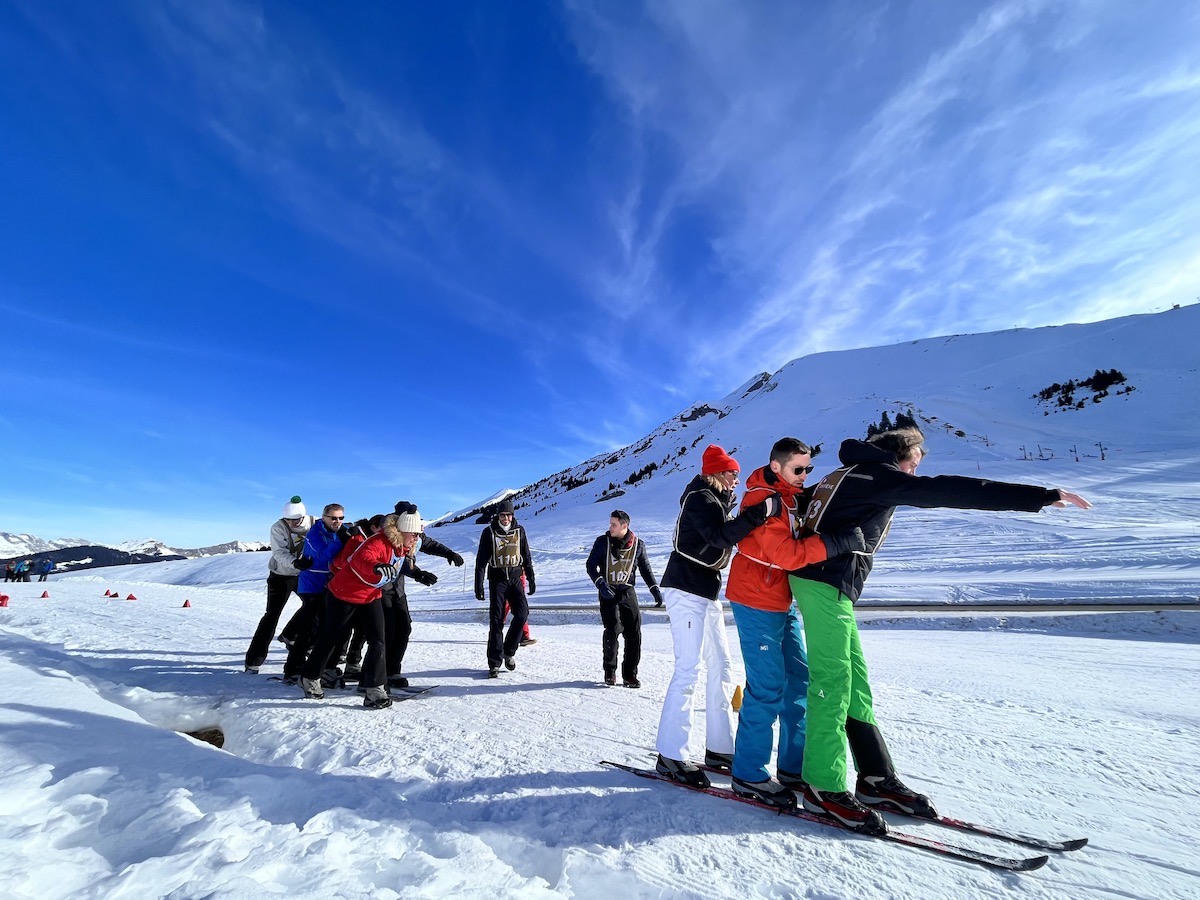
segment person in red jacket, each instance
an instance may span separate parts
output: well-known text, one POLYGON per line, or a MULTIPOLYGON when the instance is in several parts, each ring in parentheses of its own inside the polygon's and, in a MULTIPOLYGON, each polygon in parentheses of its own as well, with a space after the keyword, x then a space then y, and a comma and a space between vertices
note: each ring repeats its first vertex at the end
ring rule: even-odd
POLYGON ((364 662, 361 679, 366 686, 364 708, 381 709, 393 705, 386 686, 384 627, 381 597, 383 587, 396 579, 406 559, 413 554, 421 532, 420 516, 415 514, 393 515, 386 516, 379 531, 357 546, 334 573, 328 584, 321 636, 301 671, 301 685, 307 698, 321 699, 324 695, 320 674, 350 621, 363 630, 369 646, 364 662))
POLYGON ((808 668, 799 615, 794 603, 787 572, 843 553, 866 549, 861 530, 852 529, 833 535, 796 538, 797 524, 807 508, 808 494, 803 487, 812 468, 810 447, 794 437, 784 437, 772 446, 769 464, 749 474, 741 503, 743 510, 776 493, 781 499, 785 515, 767 519, 738 543, 738 553, 733 557, 726 589, 736 623, 746 674, 746 690, 740 712, 731 769, 733 790, 740 795, 789 810, 797 805, 793 789, 801 784, 804 746, 808 668), (768 772, 776 720, 780 723, 776 782, 768 772))

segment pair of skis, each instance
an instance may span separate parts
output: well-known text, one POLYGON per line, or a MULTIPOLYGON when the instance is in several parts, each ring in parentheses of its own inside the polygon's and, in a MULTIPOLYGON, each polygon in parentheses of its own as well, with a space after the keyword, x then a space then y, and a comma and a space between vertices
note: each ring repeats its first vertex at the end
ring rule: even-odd
MULTIPOLYGON (((1035 870, 1046 864, 1049 855, 1022 856, 1001 856, 909 833, 889 829, 887 833, 872 837, 924 850, 948 857, 1003 871, 1026 872, 1035 870)), ((655 770, 602 760, 601 764, 622 770, 644 778, 670 783, 698 792, 755 806, 771 812, 837 828, 845 828, 837 820, 810 812, 801 807, 787 812, 753 799, 741 797, 728 788, 714 786, 706 789, 696 788, 660 774, 655 770)), ((1007 841, 1040 850, 1066 851, 1079 849, 1087 843, 1087 838, 1063 841, 1046 840, 951 818, 939 816, 928 820, 949 828, 1007 841)))

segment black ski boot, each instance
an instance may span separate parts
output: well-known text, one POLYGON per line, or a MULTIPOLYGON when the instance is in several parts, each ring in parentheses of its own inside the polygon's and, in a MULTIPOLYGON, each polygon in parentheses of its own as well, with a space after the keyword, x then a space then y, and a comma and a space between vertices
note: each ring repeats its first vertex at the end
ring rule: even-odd
POLYGON ((866 776, 859 774, 857 782, 855 796, 862 804, 884 811, 895 812, 917 817, 936 818, 937 814, 929 797, 918 793, 904 785, 895 774, 895 772, 885 776, 866 776))
POLYGON ((734 793, 741 797, 753 800, 784 811, 796 810, 797 804, 795 793, 790 789, 777 782, 770 779, 757 782, 747 782, 734 777, 731 782, 734 793))
POLYGON ((692 763, 685 761, 669 759, 659 753, 656 764, 656 771, 661 775, 694 788, 706 789, 710 787, 711 783, 706 774, 692 763))

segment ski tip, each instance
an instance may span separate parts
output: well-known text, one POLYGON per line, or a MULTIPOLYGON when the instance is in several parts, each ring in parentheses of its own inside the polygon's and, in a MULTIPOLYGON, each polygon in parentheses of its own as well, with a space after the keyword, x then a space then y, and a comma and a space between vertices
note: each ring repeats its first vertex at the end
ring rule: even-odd
POLYGON ((1049 855, 1040 855, 1042 856, 1031 857, 1022 861, 1022 863, 1015 871, 1027 872, 1039 869, 1045 865, 1049 860, 1049 855))
POLYGON ((1082 838, 1078 839, 1074 839, 1061 842, 1061 849, 1065 851, 1072 851, 1080 849, 1087 845, 1089 840, 1088 838, 1082 838))

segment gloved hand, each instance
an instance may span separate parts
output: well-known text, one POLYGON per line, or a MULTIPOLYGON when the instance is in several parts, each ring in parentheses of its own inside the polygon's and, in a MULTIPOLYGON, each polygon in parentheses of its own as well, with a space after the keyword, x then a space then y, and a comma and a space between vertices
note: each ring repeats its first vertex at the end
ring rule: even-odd
POLYGON ((783 508, 782 499, 780 493, 774 492, 769 495, 763 502, 765 513, 765 518, 772 518, 780 515, 783 508))
POLYGON ((475 591, 475 596, 478 601, 483 602, 486 600, 484 592, 482 588, 477 588, 475 591))
POLYGON ((664 603, 662 592, 659 586, 655 585, 650 588, 650 593, 654 598, 656 607, 662 607, 664 603))
POLYGON ((414 580, 423 585, 428 586, 432 586, 438 581, 438 577, 433 573, 425 570, 415 569, 410 575, 414 580))
POLYGON ((448 560, 452 566, 459 567, 464 566, 464 561, 463 557, 454 551, 450 551, 450 555, 448 560))
POLYGON ((828 557, 832 557, 848 553, 866 551, 865 539, 861 528, 855 527, 828 534, 820 534, 822 541, 825 545, 828 557))
POLYGON ((336 536, 345 544, 357 533, 357 528, 347 524, 343 524, 339 529, 336 536))
POLYGON ((779 515, 782 509, 782 502, 778 493, 771 493, 764 501, 746 508, 742 514, 748 518, 757 528, 766 522, 768 518, 779 515))
POLYGON ((531 596, 535 593, 536 589, 535 578, 529 575, 528 579, 528 589, 527 594, 531 596))
POLYGON ((313 566, 314 562, 312 558, 305 556, 301 556, 296 558, 293 564, 296 569, 300 571, 305 571, 309 569, 313 566))
POLYGON ((399 571, 395 565, 381 563, 374 566, 374 570, 379 577, 385 581, 390 582, 395 581, 399 574, 399 571))
POLYGON ((596 579, 595 584, 601 597, 606 600, 611 600, 615 598, 616 594, 612 588, 602 576, 596 579))

